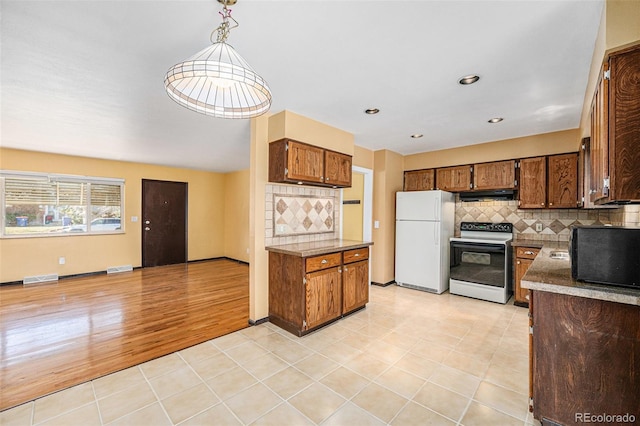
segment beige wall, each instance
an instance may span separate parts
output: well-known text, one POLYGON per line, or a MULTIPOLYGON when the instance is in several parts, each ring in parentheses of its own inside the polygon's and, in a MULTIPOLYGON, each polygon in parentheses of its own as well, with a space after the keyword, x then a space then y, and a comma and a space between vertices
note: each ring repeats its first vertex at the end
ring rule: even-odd
POLYGON ((355 145, 354 147, 353 162, 353 166, 361 167, 368 169, 373 169, 374 165, 374 154, 371 150, 355 145))
POLYGON ((569 130, 486 143, 482 144, 428 152, 404 156, 404 170, 410 170, 477 163, 529 157, 533 156, 563 153, 577 151, 581 135, 577 129, 569 130))
POLYGON ((268 253, 265 249, 265 189, 268 182, 268 143, 285 137, 351 155, 354 153, 354 138, 352 134, 288 111, 283 111, 268 117, 262 116, 251 120, 250 183, 250 320, 255 321, 268 317, 268 253))
POLYGON ((224 174, 225 189, 224 212, 225 212, 224 227, 224 256, 245 262, 249 262, 249 199, 249 183, 250 175, 249 168, 245 170, 224 174))
POLYGON ((268 136, 269 141, 274 141, 287 137, 302 142, 350 155, 354 156, 354 136, 349 133, 309 118, 294 113, 286 110, 270 117, 269 123, 268 136))
POLYGON ((608 53, 640 41, 640 0, 607 0, 605 5, 593 54, 587 89, 585 95, 580 125, 581 137, 590 136, 590 109, 591 103, 599 76, 600 68, 608 53))
POLYGON ((379 228, 374 228, 372 234, 374 244, 371 248, 373 261, 371 281, 384 284, 394 280, 395 274, 395 193, 402 190, 403 180, 403 158, 400 154, 387 150, 380 150, 374 152, 374 175, 373 220, 379 222, 379 228))
POLYGON ((137 216, 141 221, 141 179, 152 179, 188 182, 188 260, 195 260, 224 256, 225 179, 223 174, 127 162, 104 160, 0 148, 0 168, 6 170, 28 171, 119 178, 125 179, 124 234, 104 235, 79 235, 21 238, 17 239, 7 238, 0 240, 0 282, 20 281, 26 276, 57 273, 61 276, 106 270, 109 266, 131 265, 136 267, 141 265, 141 222, 131 222, 131 216, 137 216), (67 259, 65 265, 58 265, 58 259, 61 255, 67 259))

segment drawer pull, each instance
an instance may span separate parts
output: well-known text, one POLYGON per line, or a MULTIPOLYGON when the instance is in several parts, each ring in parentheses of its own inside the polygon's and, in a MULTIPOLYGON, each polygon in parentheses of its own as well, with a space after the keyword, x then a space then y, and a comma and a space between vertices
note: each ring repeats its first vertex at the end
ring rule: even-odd
POLYGON ((354 256, 354 257, 358 257, 361 255, 359 253, 355 253, 354 256))
POLYGON ((326 259, 324 259, 320 262, 323 264, 329 263, 328 262, 328 260, 326 259))
POLYGON ((525 251, 524 254, 529 255, 531 255, 536 254, 532 251, 525 251))

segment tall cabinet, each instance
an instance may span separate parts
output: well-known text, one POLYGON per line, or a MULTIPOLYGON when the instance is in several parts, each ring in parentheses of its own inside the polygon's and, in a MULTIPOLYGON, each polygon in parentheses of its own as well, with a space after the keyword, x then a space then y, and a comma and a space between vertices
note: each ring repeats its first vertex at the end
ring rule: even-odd
POLYGON ((637 138, 640 133, 640 61, 640 44, 633 46, 611 54, 603 65, 591 108, 590 174, 589 179, 589 193, 590 201, 597 204, 612 203, 623 203, 631 201, 640 201, 640 151, 637 138))

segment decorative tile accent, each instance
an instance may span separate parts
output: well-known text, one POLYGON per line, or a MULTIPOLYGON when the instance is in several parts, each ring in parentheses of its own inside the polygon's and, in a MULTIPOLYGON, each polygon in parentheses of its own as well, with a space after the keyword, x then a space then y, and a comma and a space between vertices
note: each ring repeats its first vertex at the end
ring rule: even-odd
POLYGON ((273 202, 276 207, 273 218, 274 224, 274 237, 333 232, 334 230, 334 220, 333 218, 335 201, 333 197, 324 197, 318 198, 312 195, 293 195, 273 193, 273 202), (314 208, 309 208, 310 204, 314 208))
POLYGON ((460 234, 460 223, 464 221, 492 222, 496 223, 503 222, 513 223, 515 238, 519 234, 524 234, 528 238, 546 241, 568 241, 572 225, 597 225, 606 224, 632 226, 640 226, 640 222, 637 224, 640 207, 636 206, 625 206, 624 208, 596 210, 562 209, 534 209, 520 210, 517 206, 517 201, 496 201, 462 202, 456 196, 456 211, 455 215, 456 225, 456 235, 460 234), (538 232, 534 229, 537 223, 542 223, 542 231, 538 232))
POLYGON ((267 184, 265 190, 265 246, 327 240, 339 238, 340 216, 340 190, 328 188, 322 188, 294 185, 267 184))

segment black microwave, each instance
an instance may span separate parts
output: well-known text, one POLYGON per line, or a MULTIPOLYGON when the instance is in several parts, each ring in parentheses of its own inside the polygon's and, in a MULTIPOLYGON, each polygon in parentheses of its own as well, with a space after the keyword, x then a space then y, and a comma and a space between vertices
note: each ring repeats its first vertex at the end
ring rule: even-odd
POLYGON ((572 277, 577 280, 602 284, 630 287, 640 289, 640 228, 634 228, 607 226, 575 226, 571 229, 570 240, 570 253, 572 277))

